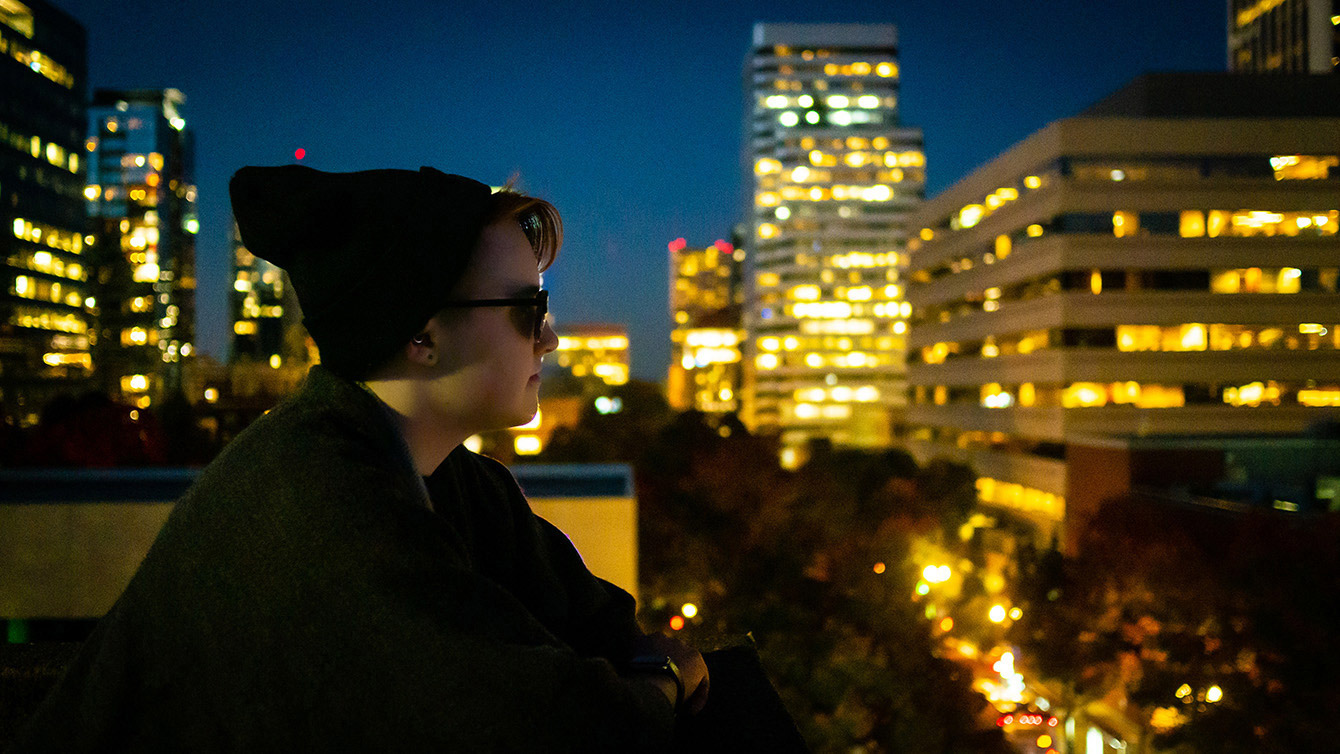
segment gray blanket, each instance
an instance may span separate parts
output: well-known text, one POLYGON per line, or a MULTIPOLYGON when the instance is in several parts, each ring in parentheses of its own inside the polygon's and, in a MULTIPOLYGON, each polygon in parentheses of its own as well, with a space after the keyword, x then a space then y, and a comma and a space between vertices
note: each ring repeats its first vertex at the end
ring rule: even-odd
POLYGON ((356 385, 316 366, 301 390, 235 438, 178 504, 129 586, 99 626, 13 750, 65 752, 116 750, 231 751, 647 751, 667 747, 674 722, 670 706, 653 685, 621 679, 611 664, 627 657, 637 633, 630 596, 589 574, 563 534, 532 514, 512 476, 498 463, 458 448, 428 481, 432 502, 384 405, 356 385))

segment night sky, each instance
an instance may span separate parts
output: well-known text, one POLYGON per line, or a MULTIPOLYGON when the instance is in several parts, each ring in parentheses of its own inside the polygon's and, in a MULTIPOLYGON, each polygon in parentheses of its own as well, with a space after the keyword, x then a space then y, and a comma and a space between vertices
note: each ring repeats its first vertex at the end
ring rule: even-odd
POLYGON ((307 150, 303 164, 334 171, 430 165, 497 185, 516 175, 521 188, 554 201, 565 217, 567 240, 558 264, 546 275, 557 320, 625 323, 631 333, 634 377, 660 381, 669 360, 666 242, 681 236, 698 246, 729 235, 742 207, 741 166, 742 71, 754 21, 896 23, 899 28, 903 123, 924 128, 930 197, 1048 122, 1074 114, 1145 71, 1224 69, 1226 3, 1221 0, 1118 0, 1114 2, 899 2, 817 1, 548 2, 417 0, 235 3, 219 0, 54 0, 88 29, 90 88, 178 88, 188 96, 184 115, 196 138, 201 231, 198 238, 198 346, 219 359, 227 356, 229 276, 227 179, 240 165, 292 163, 297 147, 307 150))

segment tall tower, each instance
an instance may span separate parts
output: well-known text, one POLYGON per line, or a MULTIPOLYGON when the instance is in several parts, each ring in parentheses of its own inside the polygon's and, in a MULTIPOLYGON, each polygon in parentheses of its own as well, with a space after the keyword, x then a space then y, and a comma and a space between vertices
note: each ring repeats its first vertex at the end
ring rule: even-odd
POLYGON ((1231 72, 1246 73, 1329 73, 1340 70, 1340 3, 1335 0, 1228 0, 1228 67, 1231 72))
POLYGON ((784 462, 798 462, 801 449, 810 439, 826 439, 840 446, 875 447, 890 444, 895 417, 906 405, 905 357, 906 307, 900 270, 905 263, 906 216, 923 197, 925 164, 921 130, 899 126, 897 36, 894 25, 824 24, 756 24, 746 73, 747 115, 745 146, 749 169, 751 231, 748 244, 752 275, 748 281, 745 421, 752 428, 780 430, 784 462))
POLYGON ((276 368, 284 364, 296 361, 301 367, 310 361, 305 344, 307 338, 296 296, 283 270, 249 252, 234 224, 232 236, 233 262, 233 292, 231 297, 232 337, 231 360, 266 364, 276 368))
POLYGON ((722 239, 704 248, 689 248, 684 238, 670 242, 670 305, 675 324, 672 333, 672 358, 667 379, 667 400, 677 410, 698 410, 711 416, 738 413, 741 387, 741 343, 743 339, 741 320, 743 299, 742 268, 745 252, 722 239))
POLYGON ((82 25, 43 0, 0 1, 0 403, 5 417, 20 424, 35 424, 43 404, 59 393, 85 390, 93 366, 90 351, 90 316, 85 303, 89 276, 87 230, 83 204, 86 36, 82 25))
POLYGON ((194 342, 196 276, 194 242, 198 227, 193 169, 193 139, 180 112, 186 97, 176 89, 123 91, 97 90, 89 112, 88 149, 92 153, 86 195, 97 241, 96 250, 99 335, 95 358, 106 389, 143 408, 181 389, 181 359, 191 356, 194 342))

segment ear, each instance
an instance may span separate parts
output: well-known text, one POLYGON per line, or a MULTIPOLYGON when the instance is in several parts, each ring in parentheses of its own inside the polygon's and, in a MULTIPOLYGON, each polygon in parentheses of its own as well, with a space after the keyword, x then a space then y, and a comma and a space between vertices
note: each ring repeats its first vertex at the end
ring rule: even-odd
POLYGON ((406 356, 410 363, 426 366, 434 366, 438 358, 438 348, 439 340, 431 323, 413 337, 406 347, 406 356))

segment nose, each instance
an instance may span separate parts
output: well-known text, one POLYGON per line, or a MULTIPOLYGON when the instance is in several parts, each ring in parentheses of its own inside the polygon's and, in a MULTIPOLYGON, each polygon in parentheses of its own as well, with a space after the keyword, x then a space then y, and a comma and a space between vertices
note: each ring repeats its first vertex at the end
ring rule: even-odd
POLYGON ((535 348, 537 355, 543 356, 556 350, 559 344, 559 340, 547 317, 542 327, 540 339, 535 342, 535 348))

